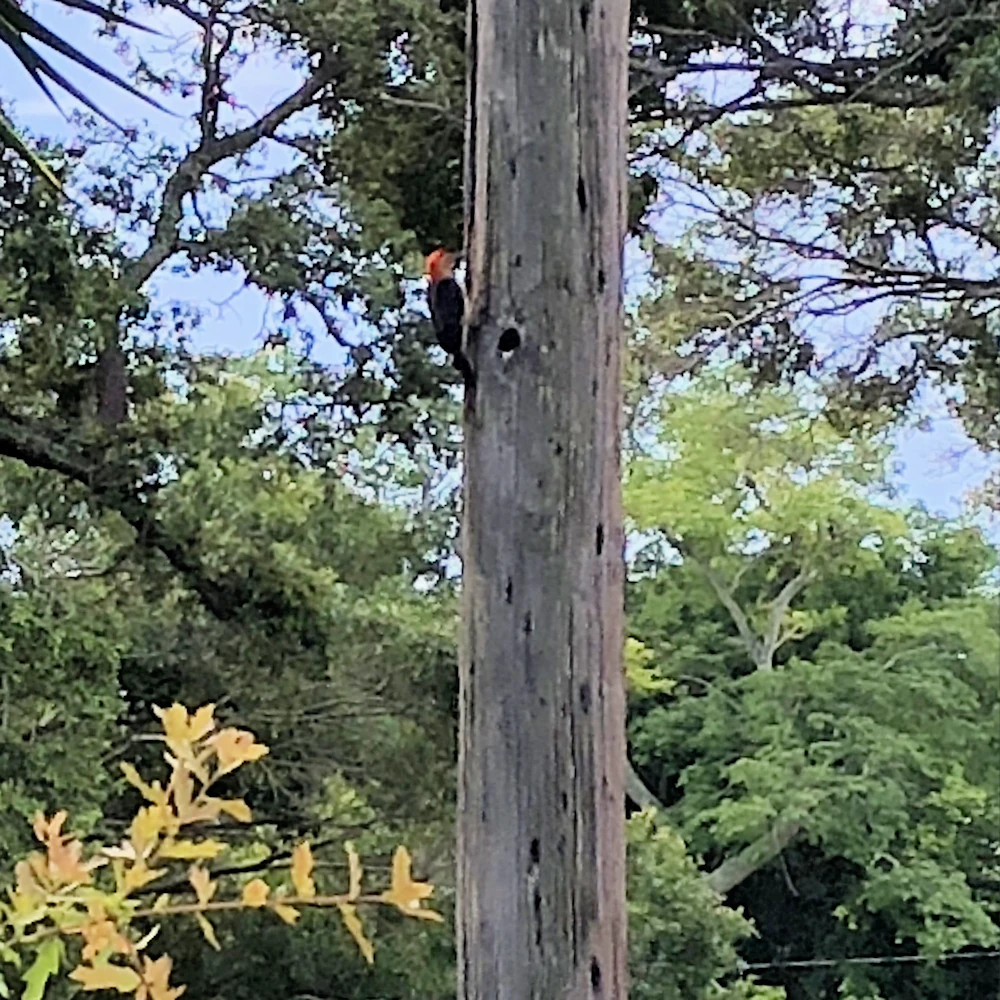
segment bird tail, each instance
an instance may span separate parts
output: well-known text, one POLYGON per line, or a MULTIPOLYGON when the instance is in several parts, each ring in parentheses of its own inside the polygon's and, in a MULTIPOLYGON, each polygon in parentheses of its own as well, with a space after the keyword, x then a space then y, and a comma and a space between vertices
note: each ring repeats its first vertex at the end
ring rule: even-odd
POLYGON ((467 390, 471 391, 475 389, 476 383, 476 377, 475 372, 469 360, 463 352, 460 350, 453 354, 452 359, 453 366, 461 375, 467 390))

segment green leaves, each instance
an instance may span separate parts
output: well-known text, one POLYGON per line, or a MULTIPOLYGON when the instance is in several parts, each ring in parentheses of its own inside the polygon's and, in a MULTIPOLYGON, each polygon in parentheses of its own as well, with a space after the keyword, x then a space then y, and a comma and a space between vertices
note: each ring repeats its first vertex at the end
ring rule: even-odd
POLYGON ((43 940, 38 947, 35 959, 32 963, 22 974, 25 985, 21 1000, 43 1000, 49 979, 58 973, 64 946, 62 940, 56 936, 52 936, 43 940))

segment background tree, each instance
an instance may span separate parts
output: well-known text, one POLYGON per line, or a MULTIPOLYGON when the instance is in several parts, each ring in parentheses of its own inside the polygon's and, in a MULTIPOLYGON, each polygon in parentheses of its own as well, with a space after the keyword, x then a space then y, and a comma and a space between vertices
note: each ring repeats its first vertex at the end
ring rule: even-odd
MULTIPOLYGON (((1000 938, 994 914, 999 886, 988 858, 996 848, 998 670, 1000 642, 995 619, 995 593, 976 591, 984 570, 996 567, 995 555, 976 533, 886 506, 875 494, 885 467, 876 442, 846 437, 798 407, 789 392, 746 394, 747 384, 719 378, 669 398, 662 440, 630 472, 626 506, 646 542, 634 558, 635 585, 630 593, 630 632, 643 643, 647 693, 633 700, 629 736, 640 772, 676 827, 711 870, 707 881, 756 921, 762 938, 745 952, 760 962, 804 955, 852 956, 939 955, 967 948, 992 949, 1000 938)), ((962 967, 948 987, 924 963, 888 970, 877 964, 797 973, 760 972, 763 981, 784 985, 789 997, 924 995, 929 988, 959 997, 996 973, 986 961, 962 967)))

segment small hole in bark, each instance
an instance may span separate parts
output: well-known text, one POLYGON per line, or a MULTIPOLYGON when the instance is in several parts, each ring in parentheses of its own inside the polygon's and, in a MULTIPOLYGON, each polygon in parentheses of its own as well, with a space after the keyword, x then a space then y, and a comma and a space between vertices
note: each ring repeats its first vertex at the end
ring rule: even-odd
POLYGON ((540 858, 540 842, 538 838, 533 838, 530 843, 530 859, 532 864, 535 865, 539 864, 540 858))
POLYGON ((514 259, 513 263, 515 267, 522 267, 522 254, 517 254, 514 259))
POLYGON ((597 279, 597 286, 598 292, 603 293, 606 287, 607 280, 604 268, 598 270, 597 279))
POLYGON ((594 993, 598 993, 601 989, 602 981, 602 974, 599 962, 594 956, 591 961, 590 970, 590 974, 591 986, 594 993))
POLYGON ((562 444, 557 443, 555 446, 554 452, 556 456, 561 456, 564 450, 562 444))
POLYGON ((523 626, 523 631, 525 635, 529 635, 533 630, 533 624, 531 614, 529 613, 524 615, 523 626))
POLYGON ((587 209, 587 200, 586 185, 583 177, 579 174, 577 185, 577 194, 579 206, 582 213, 585 213, 587 209))
POLYGON ((540 891, 536 888, 533 895, 533 901, 535 925, 535 939, 536 947, 540 947, 542 942, 542 917, 541 912, 542 900, 540 891))
POLYGON ((591 392, 595 398, 598 394, 598 381, 596 378, 592 380, 591 392))
POLYGON ((507 577, 505 591, 505 600, 508 604, 512 603, 512 593, 513 589, 512 580, 510 577, 507 577))
POLYGON ((567 793, 562 791, 561 796, 561 807, 563 811, 567 811, 569 802, 567 793))
POLYGON ((517 165, 515 159, 512 158, 508 160, 508 167, 510 174, 512 178, 516 178, 517 174, 517 165))
POLYGON ((591 699, 590 688, 588 683, 582 683, 579 688, 579 694, 581 710, 585 714, 589 714, 591 699))
POLYGON ((498 340, 497 349, 503 353, 509 353, 515 350, 520 346, 521 341, 520 332, 515 328, 509 327, 503 330, 498 340))
POLYGON ((603 551, 604 539, 604 528, 603 523, 598 523, 596 531, 596 539, 595 546, 597 555, 601 555, 603 551))
POLYGON ((590 3, 582 3, 579 9, 581 24, 583 31, 587 31, 591 7, 590 3))

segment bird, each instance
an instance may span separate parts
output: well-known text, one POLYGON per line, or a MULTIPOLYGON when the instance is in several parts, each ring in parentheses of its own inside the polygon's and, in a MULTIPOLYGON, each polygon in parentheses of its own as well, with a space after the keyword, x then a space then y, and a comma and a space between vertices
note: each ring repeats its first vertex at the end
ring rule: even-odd
POLYGON ((425 259, 425 274, 428 279, 428 304, 438 343, 449 355, 456 370, 460 373, 467 388, 472 389, 475 384, 475 371, 462 349, 463 328, 465 319, 465 296, 461 286, 454 276, 454 270, 457 254, 438 247, 425 259))

